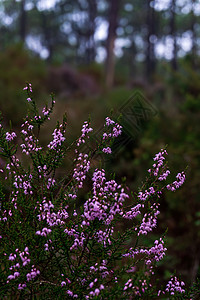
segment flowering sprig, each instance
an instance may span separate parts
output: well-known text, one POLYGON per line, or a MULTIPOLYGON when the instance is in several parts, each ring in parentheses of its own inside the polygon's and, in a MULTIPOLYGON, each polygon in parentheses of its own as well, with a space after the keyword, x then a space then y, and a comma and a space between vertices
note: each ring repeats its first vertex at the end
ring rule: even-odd
POLYGON ((11 141, 16 137, 17 137, 16 133, 14 132, 8 133, 10 132, 6 132, 6 139, 7 141, 11 141))
MULTIPOLYGON (((11 270, 13 274, 10 274, 7 278, 7 282, 5 283, 9 284, 11 280, 12 281, 18 279, 18 282, 21 280, 21 276, 20 273, 23 267, 24 267, 30 264, 31 260, 29 258, 29 251, 28 247, 25 247, 24 251, 21 252, 18 248, 16 249, 14 255, 12 252, 9 256, 8 260, 14 262, 14 264, 8 269, 11 270), (17 260, 18 262, 15 261, 17 260)), ((36 269, 34 265, 32 265, 30 272, 26 273, 26 280, 28 281, 33 280, 36 276, 40 274, 40 271, 36 269)), ((23 289, 26 287, 27 283, 23 283, 19 283, 18 284, 18 290, 23 289)))
POLYGON ((122 131, 122 126, 117 123, 108 117, 106 117, 104 126, 105 130, 103 133, 101 141, 102 141, 102 147, 100 147, 101 151, 107 154, 111 154, 112 153, 111 146, 113 142, 114 139, 121 135, 122 131))
POLYGON ((25 87, 22 89, 25 90, 27 93, 27 101, 30 102, 32 101, 31 95, 32 93, 32 87, 31 83, 27 83, 25 87))
POLYGON ((90 142, 90 135, 93 130, 89 122, 85 121, 81 130, 81 134, 74 144, 66 146, 67 142, 65 135, 67 122, 64 116, 62 124, 58 123, 53 133, 53 138, 48 144, 46 148, 41 146, 39 139, 40 128, 44 122, 49 120, 55 102, 52 98, 52 104, 49 109, 46 105, 40 114, 33 97, 31 84, 27 84, 26 88, 28 105, 32 107, 32 112, 27 115, 22 126, 21 135, 22 141, 20 154, 14 144, 15 131, 6 131, 0 124, 0 153, 6 161, 2 169, 2 179, 5 183, 5 187, 0 184, 0 198, 1 202, 0 211, 0 258, 2 265, 0 272, 0 297, 27 297, 38 294, 46 298, 51 297, 53 292, 62 299, 74 298, 81 299, 142 299, 158 298, 167 293, 172 297, 184 294, 184 283, 178 281, 177 277, 172 277, 165 289, 159 288, 155 283, 157 263, 161 261, 166 254, 164 238, 157 238, 150 247, 141 246, 145 236, 148 236, 158 224, 159 206, 161 194, 165 191, 174 191, 182 185, 185 179, 185 173, 178 173, 174 182, 165 184, 170 172, 164 162, 167 151, 162 149, 154 158, 154 163, 146 182, 135 194, 131 193, 124 182, 120 184, 116 182, 113 176, 108 177, 104 169, 99 168, 91 169, 92 154, 98 150, 111 154, 111 143, 122 133, 122 127, 107 116, 101 141, 95 150, 88 153, 81 151, 81 145, 90 142), (75 156, 72 167, 62 179, 56 173, 66 154, 74 145, 75 156), (91 173, 89 182, 90 190, 83 198, 79 192, 87 182, 87 174, 91 173), (19 158, 24 154, 30 163, 28 169, 23 165, 19 158), (127 219, 130 226, 122 231, 121 226, 127 219))
POLYGON ((90 127, 90 123, 87 121, 85 121, 82 127, 81 131, 82 133, 78 140, 76 144, 78 148, 79 146, 80 148, 80 145, 85 143, 87 138, 88 140, 89 138, 89 133, 93 131, 94 130, 90 127))
POLYGON ((57 128, 55 129, 52 135, 53 135, 53 140, 46 146, 49 148, 54 150, 58 150, 59 146, 61 146, 64 141, 65 141, 65 137, 64 136, 65 130, 62 130, 62 124, 57 128))
POLYGON ((32 86, 30 83, 27 83, 23 90, 25 90, 27 94, 27 100, 30 105, 30 108, 32 108, 32 111, 34 115, 31 119, 31 117, 30 112, 29 115, 31 122, 31 124, 40 127, 40 125, 44 123, 46 120, 50 120, 50 116, 53 111, 53 110, 55 103, 54 96, 55 95, 51 94, 51 105, 49 108, 47 104, 45 106, 42 110, 42 115, 40 115, 37 106, 33 97, 33 93, 32 86))
POLYGON ((179 294, 183 294, 185 293, 185 289, 183 288, 185 285, 186 284, 182 281, 180 282, 177 278, 176 276, 173 277, 172 276, 166 285, 166 286, 165 290, 159 290, 158 292, 158 296, 160 296, 162 294, 170 294, 170 296, 174 296, 178 291, 179 294))

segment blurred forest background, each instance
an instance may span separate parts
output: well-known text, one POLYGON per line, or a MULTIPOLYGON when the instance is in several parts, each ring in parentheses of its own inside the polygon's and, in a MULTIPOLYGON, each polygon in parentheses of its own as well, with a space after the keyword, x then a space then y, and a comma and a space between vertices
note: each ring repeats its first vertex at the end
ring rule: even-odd
MULTIPOLYGON (((199 0, 75 0, 0 0, 0 109, 3 114, 5 124, 9 129, 9 120, 13 120, 11 125, 19 131, 26 109, 26 95, 22 90, 27 81, 32 83, 35 99, 42 108, 52 92, 56 95, 56 104, 54 117, 44 129, 42 137, 43 143, 49 141, 57 119, 62 120, 63 111, 67 112, 69 128, 67 135, 69 143, 79 136, 82 123, 90 113, 93 126, 97 133, 112 108, 114 117, 125 112, 122 122, 127 129, 122 138, 114 147, 114 157, 103 162, 109 173, 116 172, 117 181, 126 175, 128 184, 135 192, 147 174, 147 169, 151 167, 154 154, 167 144, 167 150, 169 154, 169 166, 172 171, 171 181, 175 180, 175 175, 187 167, 187 179, 183 187, 175 193, 169 192, 162 197, 158 227, 150 238, 151 242, 168 228, 167 239, 167 255, 160 267, 160 275, 166 281, 175 269, 189 285, 200 275, 200 166, 200 4, 199 0)), ((70 159, 67 160, 60 171, 60 175, 66 172, 70 159)))

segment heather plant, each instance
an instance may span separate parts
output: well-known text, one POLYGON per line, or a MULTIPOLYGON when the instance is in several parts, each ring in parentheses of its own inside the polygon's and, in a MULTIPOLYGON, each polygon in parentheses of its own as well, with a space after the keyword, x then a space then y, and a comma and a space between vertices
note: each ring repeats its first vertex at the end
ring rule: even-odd
POLYGON ((91 169, 91 162, 94 154, 99 153, 106 155, 112 155, 112 141, 121 134, 122 128, 119 123, 107 117, 105 121, 104 130, 100 142, 95 148, 86 153, 81 150, 84 144, 89 143, 91 134, 93 130, 89 121, 85 121, 82 127, 80 137, 68 146, 65 136, 67 125, 66 115, 61 123, 58 123, 52 134, 53 138, 46 146, 40 144, 39 138, 42 125, 49 120, 55 104, 53 95, 50 106, 46 105, 40 112, 33 97, 31 83, 24 88, 27 93, 27 100, 30 107, 27 115, 21 127, 21 140, 19 150, 17 146, 19 138, 13 130, 8 131, 0 124, 0 141, 1 167, 0 198, 1 202, 0 211, 0 297, 5 299, 9 297, 17 299, 68 299, 72 298, 83 299, 157 299, 161 298, 172 299, 189 299, 190 292, 186 292, 184 282, 178 279, 176 274, 172 274, 171 278, 164 288, 156 276, 156 267, 166 254, 165 234, 154 241, 150 247, 144 246, 143 241, 156 227, 159 213, 159 204, 163 191, 175 192, 185 182, 185 173, 181 172, 176 175, 176 180, 169 182, 170 171, 166 161, 167 151, 163 148, 154 158, 154 162, 143 185, 135 192, 130 191, 123 179, 121 183, 116 183, 114 174, 106 174, 103 168, 91 169), (61 178, 56 173, 69 151, 74 151, 74 159, 71 170, 66 170, 66 175, 61 178), (86 182, 89 188, 84 198, 80 199, 80 192, 86 182), (22 155, 26 156, 29 163, 27 168, 22 162, 22 155), (121 226, 125 221, 128 225, 125 230, 121 230, 121 226))

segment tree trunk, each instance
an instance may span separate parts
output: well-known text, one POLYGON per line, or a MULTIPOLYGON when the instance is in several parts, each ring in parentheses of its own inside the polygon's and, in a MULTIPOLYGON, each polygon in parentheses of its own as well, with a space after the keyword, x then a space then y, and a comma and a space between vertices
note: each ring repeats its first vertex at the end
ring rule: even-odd
POLYGON ((176 31, 176 0, 171 0, 171 6, 170 4, 171 10, 170 27, 170 34, 173 40, 173 57, 171 63, 173 69, 176 70, 177 70, 178 67, 177 62, 177 48, 176 31))
POLYGON ((96 54, 95 42, 94 38, 95 30, 96 26, 95 21, 97 14, 97 5, 96 0, 88 0, 89 12, 88 11, 89 16, 88 33, 87 50, 87 63, 89 64, 93 62, 94 62, 96 54))
POLYGON ((154 1, 148 0, 147 1, 147 15, 146 19, 147 33, 147 39, 146 58, 146 75, 147 79, 151 79, 152 76, 155 70, 156 63, 155 58, 155 49, 153 37, 155 36, 155 18, 154 1), (150 4, 151 2, 151 6, 150 4))
POLYGON ((197 43, 196 39, 197 39, 195 27, 196 23, 196 17, 194 11, 194 5, 196 1, 194 0, 192 0, 192 4, 191 19, 191 23, 192 39, 192 65, 195 69, 197 67, 196 64, 195 59, 196 61, 197 53, 197 43))
POLYGON ((120 0, 110 0, 110 6, 109 10, 108 19, 109 24, 107 42, 106 49, 107 53, 105 69, 106 72, 105 77, 105 83, 107 88, 111 88, 113 84, 114 80, 114 63, 115 65, 114 58, 114 46, 116 38, 116 30, 118 26, 118 19, 120 3, 120 0))
POLYGON ((26 16, 25 3, 26 0, 21 0, 20 7, 19 25, 19 31, 20 39, 22 42, 24 44, 26 36, 26 18, 27 20, 26 16))
POLYGON ((42 22, 43 27, 43 31, 45 43, 46 48, 47 48, 49 53, 47 61, 51 62, 53 55, 53 49, 54 51, 53 46, 51 36, 52 35, 50 25, 48 23, 48 19, 52 18, 45 12, 41 12, 42 22))

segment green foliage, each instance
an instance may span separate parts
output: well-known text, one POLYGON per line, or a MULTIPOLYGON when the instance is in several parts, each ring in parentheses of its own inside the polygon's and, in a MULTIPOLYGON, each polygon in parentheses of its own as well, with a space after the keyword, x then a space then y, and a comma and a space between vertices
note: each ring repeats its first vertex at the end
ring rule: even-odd
POLYGON ((23 86, 27 80, 30 81, 30 78, 36 88, 36 96, 38 91, 38 88, 40 88, 41 92, 40 96, 43 97, 45 90, 45 86, 44 86, 46 74, 45 63, 38 58, 30 55, 28 51, 24 50, 22 44, 19 44, 8 47, 5 52, 0 52, 0 79, 1 77, 0 86, 0 103, 1 111, 6 113, 7 121, 12 120, 14 126, 18 125, 25 113, 26 109, 21 92, 21 86, 23 86))

